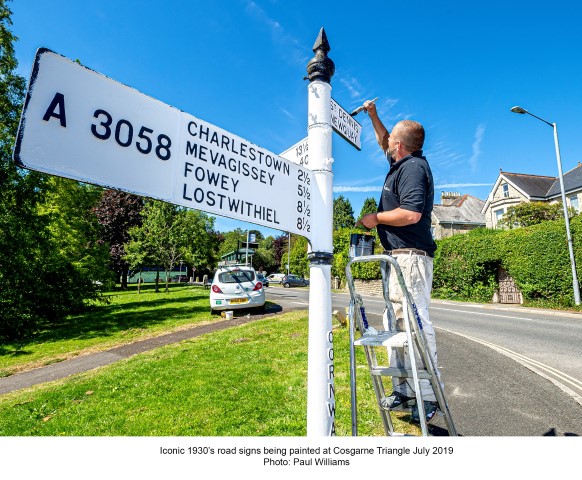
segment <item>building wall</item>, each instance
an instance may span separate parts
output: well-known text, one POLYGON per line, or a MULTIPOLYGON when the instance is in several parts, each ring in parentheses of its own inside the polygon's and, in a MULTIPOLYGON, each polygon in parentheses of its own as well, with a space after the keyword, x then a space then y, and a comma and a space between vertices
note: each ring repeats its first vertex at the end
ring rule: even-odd
POLYGON ((567 201, 568 206, 572 207, 578 212, 576 213, 580 213, 582 205, 582 195, 581 191, 576 193, 568 196, 567 201))
MULTIPOLYGON (((506 212, 508 208, 530 200, 510 185, 508 185, 509 196, 505 197, 503 194, 502 182, 493 194, 493 200, 489 205, 487 211, 485 212, 486 222, 486 228, 497 228, 497 221, 495 212, 499 210, 506 212)), ((582 210, 582 190, 575 192, 566 194, 567 203, 568 207, 573 207, 579 214, 582 210)), ((548 201, 551 203, 561 202, 561 196, 548 201)))
POLYGON ((510 184, 502 181, 493 193, 492 197, 493 199, 489 205, 485 213, 486 221, 486 228, 497 228, 497 217, 496 212, 502 210, 505 214, 508 208, 523 202, 529 201, 528 197, 522 194, 510 184), (508 192, 507 196, 504 194, 503 185, 508 185, 508 192))
POLYGON ((439 240, 445 238, 450 237, 457 234, 464 234, 476 228, 482 227, 482 225, 461 225, 457 224, 453 225, 449 224, 441 225, 438 221, 433 224, 433 229, 434 239, 439 240))

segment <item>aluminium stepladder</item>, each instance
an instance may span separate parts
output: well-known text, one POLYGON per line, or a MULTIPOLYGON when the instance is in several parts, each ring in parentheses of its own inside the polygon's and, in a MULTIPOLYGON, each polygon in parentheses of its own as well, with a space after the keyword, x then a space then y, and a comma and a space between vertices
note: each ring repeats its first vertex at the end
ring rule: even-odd
POLYGON ((426 345, 426 341, 413 299, 405 284, 401 269, 393 256, 384 255, 369 255, 350 258, 346 267, 346 278, 350 293, 349 319, 350 337, 350 376, 351 398, 352 435, 357 436, 356 352, 355 346, 363 347, 385 433, 389 436, 399 435, 394 429, 389 409, 383 406, 386 396, 382 377, 391 377, 412 378, 419 412, 421 431, 423 436, 428 436, 428 430, 419 379, 428 379, 433 389, 440 411, 444 418, 450 436, 458 436, 448 407, 438 372, 426 345), (375 332, 368 324, 362 298, 355 288, 351 268, 356 262, 379 262, 381 267, 383 292, 386 308, 385 314, 388 318, 388 330, 375 332), (394 311, 389 297, 388 284, 389 271, 392 267, 396 273, 398 281, 403 293, 403 321, 404 331, 396 331, 394 311), (407 369, 386 365, 379 365, 375 349, 379 347, 408 349, 411 368, 407 369), (361 335, 356 339, 356 326, 361 335))

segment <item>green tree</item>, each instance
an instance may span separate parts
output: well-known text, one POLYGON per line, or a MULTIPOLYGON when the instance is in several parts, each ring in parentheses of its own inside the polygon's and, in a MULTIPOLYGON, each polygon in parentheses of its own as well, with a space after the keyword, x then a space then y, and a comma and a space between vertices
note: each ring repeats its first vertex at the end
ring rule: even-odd
POLYGON ((358 218, 362 218, 365 215, 371 213, 376 213, 378 210, 378 201, 371 197, 367 197, 369 198, 366 198, 363 205, 358 218))
POLYGON ((235 251, 241 247, 241 243, 246 242, 247 231, 240 228, 236 228, 236 229, 229 232, 222 232, 223 240, 220 247, 219 255, 222 256, 230 253, 235 251))
POLYGON ((354 226, 355 222, 353 209, 349 200, 344 197, 343 195, 339 195, 333 202, 333 230, 337 230, 341 228, 350 228, 354 226))
POLYGON ((25 79, 14 73, 18 64, 15 58, 13 44, 16 40, 9 28, 12 24, 10 11, 5 0, 0 0, 0 119, 0 215, 0 338, 22 341, 33 334, 37 328, 83 308, 85 299, 98 297, 99 287, 85 275, 78 262, 74 264, 68 256, 63 244, 56 241, 55 234, 56 227, 49 226, 54 216, 43 212, 47 205, 45 198, 48 177, 37 172, 21 170, 12 160, 12 151, 26 86, 25 79))
MULTIPOLYGON (((499 223, 499 226, 509 228, 526 227, 538 224, 545 221, 563 218, 563 204, 560 202, 551 203, 543 202, 524 202, 517 205, 509 207, 499 223)), ((570 208, 569 211, 569 217, 572 217, 576 212, 570 208)))
POLYGON ((286 264, 283 260, 283 257, 288 248, 289 240, 287 234, 283 234, 275 238, 272 245, 275 264, 275 268, 281 271, 286 270, 286 264))
POLYGON ((53 176, 48 179, 45 185, 45 193, 43 202, 39 206, 39 212, 49 220, 48 230, 51 242, 59 255, 68 260, 87 284, 98 282, 103 283, 112 283, 113 278, 110 271, 107 267, 109 261, 108 248, 100 239, 101 231, 98 220, 94 213, 95 206, 99 203, 102 193, 102 188, 68 179, 53 176))
POLYGON ((215 269, 218 261, 218 255, 221 237, 214 229, 215 219, 200 211, 194 210, 187 210, 184 215, 180 215, 179 219, 185 240, 181 249, 183 261, 200 272, 209 272, 215 269))
MULTIPOLYGON (((263 234, 258 230, 245 230, 238 228, 229 232, 225 232, 221 234, 223 238, 219 253, 221 257, 239 249, 244 249, 247 239, 247 233, 249 236, 249 244, 251 239, 251 235, 255 235, 255 243, 259 244, 258 249, 254 248, 255 252, 256 258, 253 258, 253 265, 258 269, 261 265, 257 264, 255 260, 260 262, 272 264, 266 252, 261 252, 264 238, 263 234)), ((247 256, 243 253, 239 261, 244 262, 246 257, 247 256)), ((264 264, 263 267, 268 268, 264 264)))
MULTIPOLYGON (((307 256, 307 250, 308 242, 306 238, 301 236, 292 235, 292 244, 289 261, 290 267, 290 273, 296 274, 304 277, 309 276, 309 262, 307 256)), ((282 256, 285 260, 287 257, 287 253, 282 256)))
POLYGON ((140 212, 143 206, 143 198, 133 194, 110 189, 105 189, 94 212, 101 227, 101 240, 109 246, 110 260, 110 266, 116 275, 116 279, 121 279, 121 288, 126 290, 129 264, 125 259, 125 245, 129 240, 129 229, 140 225, 142 219, 140 212))
POLYGON ((262 239, 258 242, 260 247, 256 251, 253 257, 253 265, 257 271, 262 268, 265 272, 272 273, 277 269, 277 262, 275 261, 274 250, 274 237, 270 236, 262 239))
MULTIPOLYGON (((195 264, 207 266, 215 261, 218 247, 217 236, 212 229, 215 221, 201 212, 195 211, 190 211, 172 204, 155 200, 148 200, 142 210, 143 222, 141 226, 132 228, 130 232, 131 241, 126 245, 127 259, 133 268, 148 266, 159 267, 165 271, 165 289, 167 293, 170 273, 177 264, 182 260, 193 266, 195 264)), ((156 277, 156 291, 158 291, 159 271, 156 277)))

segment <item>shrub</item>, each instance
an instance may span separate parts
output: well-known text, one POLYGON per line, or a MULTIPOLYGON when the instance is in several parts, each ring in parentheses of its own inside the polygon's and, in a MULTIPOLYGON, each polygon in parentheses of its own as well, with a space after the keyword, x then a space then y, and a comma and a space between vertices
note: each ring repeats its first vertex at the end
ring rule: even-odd
MULTIPOLYGON (((565 225, 563 220, 543 222, 533 226, 504 231, 479 229, 463 235, 457 235, 437 242, 438 248, 435 257, 433 292, 434 297, 483 302, 490 301, 497 286, 497 272, 499 267, 504 268, 513 279, 523 295, 526 302, 541 302, 545 305, 568 307, 573 305, 572 276, 565 232, 565 225)), ((574 217, 571 228, 575 253, 578 263, 582 258, 582 247, 576 239, 582 234, 582 221, 580 217, 574 217)))

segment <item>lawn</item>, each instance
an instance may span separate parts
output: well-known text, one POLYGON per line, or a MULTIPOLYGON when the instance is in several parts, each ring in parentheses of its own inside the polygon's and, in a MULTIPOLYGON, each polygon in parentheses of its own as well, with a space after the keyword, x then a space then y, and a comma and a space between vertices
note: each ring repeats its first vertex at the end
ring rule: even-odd
MULTIPOLYGON (((7 436, 301 436, 306 434, 307 334, 307 311, 280 314, 150 351, 112 365, 55 382, 0 396, 0 435, 7 436)), ((103 349, 113 345, 211 320, 207 305, 207 291, 190 287, 173 288, 170 293, 117 294, 108 306, 96 306, 88 316, 74 319, 79 326, 74 335, 44 333, 50 348, 39 341, 26 346, 37 362, 55 355, 55 348, 64 357, 91 349, 103 349)), ((351 435, 348 331, 337 324, 334 328, 334 343, 337 434, 351 435)), ((358 408, 360 435, 384 435, 367 369, 361 367, 358 371, 358 408)), ((395 428, 416 433, 415 428, 397 420, 395 428)))
POLYGON ((21 371, 61 361, 85 353, 105 350, 115 346, 190 327, 220 318, 209 314, 208 290, 194 286, 170 285, 169 292, 164 292, 162 286, 159 293, 155 293, 153 284, 146 284, 137 295, 137 285, 130 285, 127 291, 118 290, 107 293, 104 297, 106 304, 101 303, 92 305, 88 311, 79 315, 69 316, 60 323, 47 326, 39 331, 32 340, 21 344, 0 344, 0 377, 21 371))

